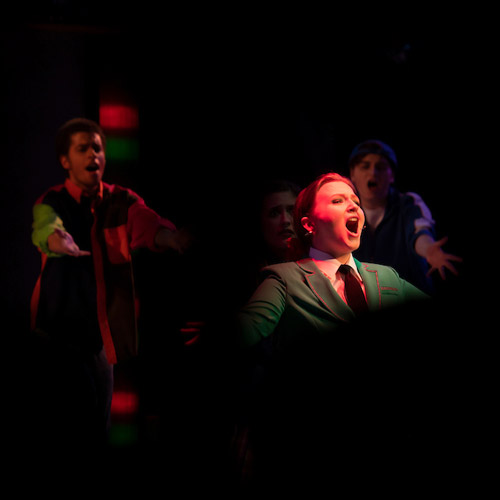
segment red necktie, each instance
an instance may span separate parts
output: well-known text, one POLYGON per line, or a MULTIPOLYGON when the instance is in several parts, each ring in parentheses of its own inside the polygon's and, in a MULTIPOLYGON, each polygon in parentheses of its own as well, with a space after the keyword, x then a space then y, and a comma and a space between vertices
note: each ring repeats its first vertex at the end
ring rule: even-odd
POLYGON ((360 315, 364 313, 368 312, 368 306, 361 286, 358 280, 351 272, 351 267, 347 265, 341 265, 338 270, 345 278, 345 293, 348 305, 353 310, 356 315, 360 315))

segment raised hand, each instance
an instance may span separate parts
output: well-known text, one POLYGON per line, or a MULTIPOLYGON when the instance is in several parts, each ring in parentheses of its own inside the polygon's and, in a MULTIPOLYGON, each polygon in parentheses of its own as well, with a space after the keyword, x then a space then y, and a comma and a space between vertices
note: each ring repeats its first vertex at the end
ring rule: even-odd
POLYGON ((451 261, 462 262, 463 258, 444 252, 441 247, 447 242, 448 238, 446 237, 429 245, 426 254, 426 259, 430 266, 430 268, 427 274, 428 276, 437 269, 441 277, 444 281, 446 279, 445 270, 446 269, 458 276, 458 272, 451 261))

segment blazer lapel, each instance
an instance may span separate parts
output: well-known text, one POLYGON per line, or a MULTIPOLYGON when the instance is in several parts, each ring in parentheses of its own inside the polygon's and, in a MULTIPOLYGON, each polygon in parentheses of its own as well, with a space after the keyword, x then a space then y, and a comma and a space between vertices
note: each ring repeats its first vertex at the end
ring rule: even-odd
POLYGON ((316 265, 312 259, 304 259, 296 263, 304 271, 306 282, 324 308, 337 318, 343 321, 351 321, 354 317, 354 313, 347 305, 334 289, 329 280, 323 274, 316 265))
POLYGON ((371 269, 369 264, 359 262, 358 260, 354 259, 359 272, 363 281, 365 288, 368 305, 371 311, 375 311, 381 309, 381 291, 377 272, 375 269, 371 269))

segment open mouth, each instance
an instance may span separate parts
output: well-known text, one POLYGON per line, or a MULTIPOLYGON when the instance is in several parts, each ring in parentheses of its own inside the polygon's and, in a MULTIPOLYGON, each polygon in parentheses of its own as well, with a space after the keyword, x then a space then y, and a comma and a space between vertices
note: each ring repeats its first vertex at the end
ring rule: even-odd
POLYGON ((355 217, 350 217, 346 222, 346 227, 349 232, 353 234, 357 234, 358 232, 359 219, 355 217))
POLYGON ((377 182, 373 180, 369 180, 367 184, 368 189, 376 189, 378 184, 377 183, 377 182))
POLYGON ((91 172, 95 172, 99 170, 99 166, 96 164, 92 164, 86 167, 87 172, 88 171, 91 172))

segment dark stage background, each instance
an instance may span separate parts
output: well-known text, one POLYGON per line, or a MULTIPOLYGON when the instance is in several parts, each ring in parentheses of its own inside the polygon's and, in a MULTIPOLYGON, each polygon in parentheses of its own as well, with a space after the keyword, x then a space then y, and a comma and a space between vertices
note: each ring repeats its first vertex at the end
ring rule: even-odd
POLYGON ((56 129, 66 120, 79 115, 99 120, 99 106, 105 96, 132 103, 139 111, 139 156, 135 161, 119 162, 108 159, 105 181, 121 183, 138 191, 152 207, 181 226, 195 226, 216 254, 237 255, 246 243, 252 191, 264 178, 287 177, 303 186, 328 169, 345 173, 349 152, 361 140, 377 137, 393 146, 401 163, 396 183, 401 190, 415 191, 423 197, 437 221, 438 236, 450 236, 448 250, 462 255, 466 252, 467 237, 462 229, 463 217, 460 208, 466 173, 471 168, 474 91, 464 79, 478 65, 470 40, 451 24, 411 11, 397 22, 383 16, 365 19, 338 16, 327 22, 320 11, 308 17, 293 13, 232 12, 224 22, 216 12, 199 12, 193 16, 173 10, 162 14, 159 19, 142 9, 118 9, 107 3, 98 7, 91 2, 40 2, 2 27, 5 121, 2 202, 9 245, 2 245, 2 262, 8 264, 3 274, 2 301, 13 311, 25 308, 38 272, 39 256, 30 243, 31 207, 40 194, 64 178, 53 147, 56 129))
MULTIPOLYGON (((446 250, 466 258, 459 277, 440 285, 440 293, 458 297, 467 284, 471 254, 464 193, 470 190, 469 172, 474 172, 474 110, 477 93, 464 77, 480 69, 472 41, 455 23, 410 8, 396 20, 379 13, 378 17, 304 12, 201 8, 195 12, 182 12, 171 6, 155 13, 143 8, 114 7, 112 2, 41 2, 3 22, 0 36, 4 88, 2 98, 4 119, 1 197, 4 242, 0 247, 2 270, 0 297, 6 321, 13 319, 15 327, 6 329, 13 339, 27 328, 30 295, 39 273, 40 257, 31 242, 32 205, 48 187, 63 182, 63 174, 54 152, 54 136, 61 123, 80 115, 99 121, 99 107, 105 99, 129 103, 139 111, 139 125, 134 137, 139 143, 139 157, 128 161, 108 160, 104 181, 122 184, 138 192, 152 208, 182 227, 188 227, 198 240, 187 256, 136 254, 137 284, 143 296, 146 321, 142 344, 147 362, 140 368, 149 385, 144 399, 154 413, 164 411, 165 381, 184 377, 173 401, 184 400, 180 394, 193 379, 203 378, 215 368, 216 383, 220 381, 216 366, 197 353, 176 359, 179 339, 165 340, 166 333, 176 330, 185 321, 218 320, 231 313, 231 278, 252 254, 252 195, 265 178, 285 177, 304 186, 325 171, 334 170, 346 174, 347 157, 356 143, 369 138, 379 138, 394 147, 401 166, 395 181, 401 190, 419 192, 437 220, 437 237, 450 236, 446 250)), ((181 416, 192 410, 203 410, 194 402, 181 416)), ((198 437, 211 434, 202 425, 198 437)), ((217 412, 208 422, 221 421, 217 412)), ((205 389, 196 387, 193 398, 205 389)), ((222 391, 215 396, 222 399, 228 395, 222 391)))

